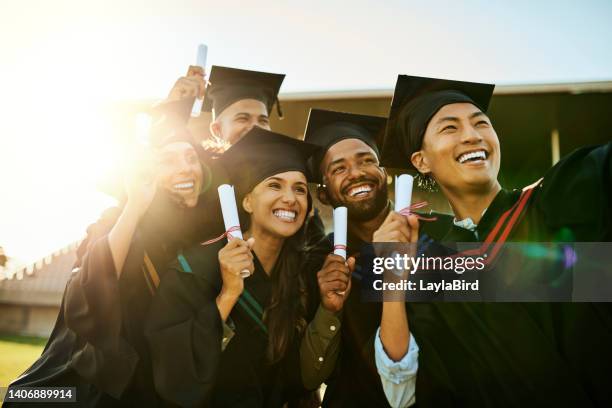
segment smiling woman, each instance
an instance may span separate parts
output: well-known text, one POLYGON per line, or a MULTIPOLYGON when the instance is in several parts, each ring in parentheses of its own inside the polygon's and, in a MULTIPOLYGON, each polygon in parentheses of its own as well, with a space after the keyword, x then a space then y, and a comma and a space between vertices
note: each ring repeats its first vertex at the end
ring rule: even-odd
MULTIPOLYGON (((291 138, 255 127, 220 158, 235 188, 242 212, 240 223, 247 241, 233 237, 226 243, 213 241, 213 245, 195 245, 181 253, 162 280, 149 311, 147 335, 151 349, 156 389, 164 400, 183 406, 242 406, 246 405, 280 407, 305 395, 297 364, 300 339, 311 313, 312 293, 307 293, 307 282, 317 269, 310 269, 306 249, 305 220, 311 206, 307 185, 306 161, 317 147, 291 138), (252 273, 245 279, 240 275, 245 268, 252 273)), ((319 268, 322 260, 311 262, 319 268)))
MULTIPOLYGON (((97 222, 87 229, 87 236, 77 251, 77 260, 62 300, 62 307, 53 332, 42 356, 10 386, 57 386, 69 384, 78 388, 78 403, 89 404, 102 400, 115 403, 119 400, 138 405, 155 405, 156 398, 149 369, 148 350, 145 345, 142 326, 152 293, 158 284, 167 262, 173 259, 183 241, 191 239, 191 232, 206 229, 198 216, 203 213, 199 197, 203 180, 201 157, 205 155, 184 128, 173 118, 171 106, 191 108, 191 101, 187 104, 180 102, 168 104, 167 121, 162 121, 151 133, 152 157, 133 161, 131 172, 124 177, 125 198, 121 206, 108 209, 97 222)), ((201 204, 209 210, 212 206, 201 204)))

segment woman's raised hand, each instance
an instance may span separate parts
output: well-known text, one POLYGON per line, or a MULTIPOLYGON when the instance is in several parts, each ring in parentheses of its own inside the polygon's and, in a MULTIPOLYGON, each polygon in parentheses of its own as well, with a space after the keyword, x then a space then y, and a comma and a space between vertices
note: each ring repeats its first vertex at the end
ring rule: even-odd
POLYGON ((254 242, 254 238, 250 238, 246 241, 238 238, 234 238, 227 243, 219 252, 218 256, 223 284, 222 292, 237 297, 241 294, 244 288, 243 271, 248 271, 251 275, 254 271, 254 266, 253 257, 251 250, 254 242))

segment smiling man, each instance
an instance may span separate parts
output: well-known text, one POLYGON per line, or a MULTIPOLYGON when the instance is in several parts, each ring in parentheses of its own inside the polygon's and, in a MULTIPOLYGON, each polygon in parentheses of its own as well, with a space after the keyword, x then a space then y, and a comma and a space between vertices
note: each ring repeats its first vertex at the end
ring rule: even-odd
MULTIPOLYGON (((358 258, 363 245, 375 242, 394 242, 415 243, 419 233, 417 220, 413 215, 409 219, 393 211, 387 192, 387 172, 380 165, 376 140, 383 130, 386 122, 385 118, 312 109, 310 113, 304 141, 319 145, 322 149, 312 157, 311 167, 320 185, 318 192, 320 201, 333 207, 346 206, 348 211, 348 255, 358 258)), ((323 406, 406 406, 414 403, 414 386, 417 368, 418 346, 410 334, 404 302, 362 303, 361 298, 361 271, 357 265, 351 280, 351 289, 344 293, 330 293, 337 298, 343 312, 343 326, 341 331, 340 354, 334 373, 329 380, 323 406)), ((340 270, 344 261, 336 255, 330 254, 319 274, 326 274, 333 270, 340 270)), ((326 242, 328 252, 332 252, 332 236, 326 242)), ((325 354, 326 350, 318 350, 319 355, 325 354)))
MULTIPOLYGON (((488 242, 489 262, 504 250, 504 242, 554 243, 609 242, 612 238, 612 144, 581 148, 562 159, 534 185, 515 190, 503 189, 497 179, 501 156, 500 142, 491 120, 486 114, 494 85, 400 75, 397 82, 383 147, 383 164, 396 168, 409 167, 435 181, 448 200, 455 214, 454 224, 444 238, 444 242, 488 242)), ((426 406, 514 406, 537 405, 560 406, 609 406, 612 402, 608 363, 612 358, 609 345, 612 341, 612 313, 608 304, 582 303, 537 303, 538 298, 531 298, 531 303, 454 303, 412 304, 409 310, 410 327, 421 348, 416 393, 419 404, 426 406)), ((572 271, 562 262, 547 266, 524 250, 520 255, 506 260, 522 279, 536 277, 538 285, 547 284, 553 290, 568 277, 571 284, 572 271)), ((590 265, 591 259, 578 255, 574 268, 590 265)), ((498 269, 487 270, 480 279, 491 279, 498 269)))
MULTIPOLYGON (((234 144, 256 125, 270 131, 269 118, 274 105, 278 103, 278 94, 285 75, 216 66, 212 66, 211 73, 203 104, 203 111, 213 112, 213 121, 210 126, 211 133, 216 137, 230 144, 234 144)), ((279 107, 278 114, 282 116, 279 107)))

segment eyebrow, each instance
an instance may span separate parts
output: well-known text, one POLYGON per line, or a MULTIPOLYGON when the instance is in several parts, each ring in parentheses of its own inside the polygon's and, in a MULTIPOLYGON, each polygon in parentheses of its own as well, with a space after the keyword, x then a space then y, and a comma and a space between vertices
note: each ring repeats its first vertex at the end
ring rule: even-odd
MULTIPOLYGON (((234 115, 234 118, 236 118, 240 116, 251 116, 251 114, 247 112, 239 112, 234 115)), ((257 118, 264 118, 269 119, 269 116, 266 114, 261 114, 257 116, 259 117, 257 118)))
MULTIPOLYGON (((373 152, 369 151, 363 151, 355 154, 356 158, 361 158, 365 156, 371 156, 376 158, 376 156, 373 152)), ((327 165, 326 170, 327 171, 333 166, 337 164, 346 160, 346 159, 347 158, 344 157, 334 160, 327 165)))
MULTIPOLYGON (((271 176, 267 178, 266 181, 270 181, 274 180, 278 181, 285 182, 286 180, 279 177, 273 176, 271 176)), ((307 183, 300 181, 298 181, 293 184, 300 184, 307 185, 307 183)))
MULTIPOLYGON (((456 117, 452 116, 448 116, 440 119, 435 124, 439 124, 445 121, 450 121, 457 122, 460 120, 456 117)), ((481 116, 485 116, 486 118, 486 114, 481 111, 477 111, 472 113, 469 117, 469 119, 473 119, 473 118, 481 116)))

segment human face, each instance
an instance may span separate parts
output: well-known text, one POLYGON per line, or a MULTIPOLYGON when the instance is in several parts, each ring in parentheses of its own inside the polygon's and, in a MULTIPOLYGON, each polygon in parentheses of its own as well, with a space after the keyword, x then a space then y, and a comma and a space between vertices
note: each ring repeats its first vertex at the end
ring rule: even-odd
POLYGON ((232 145, 239 140, 255 126, 257 126, 270 131, 270 124, 266 105, 262 101, 251 99, 245 99, 235 102, 224 110, 220 114, 211 125, 211 132, 216 136, 232 145))
POLYGON ((473 191, 486 192, 496 186, 500 163, 500 147, 497 135, 488 117, 475 106, 469 103, 456 103, 443 106, 432 118, 426 129, 422 145, 422 150, 412 155, 412 162, 421 173, 430 173, 443 190, 449 190, 459 192, 466 192, 473 191))
POLYGON ((385 170, 380 167, 377 155, 371 147, 359 139, 344 139, 331 146, 326 153, 321 164, 321 172, 324 181, 327 201, 334 207, 347 206, 349 219, 366 221, 374 218, 387 207, 388 200, 386 180, 387 176, 385 170))
POLYGON ((251 215, 251 230, 263 231, 277 238, 288 238, 295 234, 303 224, 306 216, 308 201, 307 197, 308 193, 306 176, 298 171, 289 171, 272 176, 259 183, 251 192, 246 195, 243 201, 243 207, 251 215))
POLYGON ((179 205, 187 207, 195 207, 202 187, 203 177, 202 168, 197 154, 194 148, 188 142, 174 142, 166 145, 161 148, 158 153, 158 168, 159 186, 171 192, 173 197, 177 199, 179 205))

